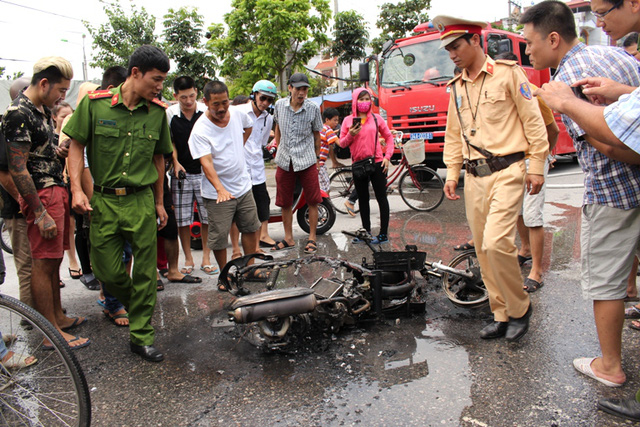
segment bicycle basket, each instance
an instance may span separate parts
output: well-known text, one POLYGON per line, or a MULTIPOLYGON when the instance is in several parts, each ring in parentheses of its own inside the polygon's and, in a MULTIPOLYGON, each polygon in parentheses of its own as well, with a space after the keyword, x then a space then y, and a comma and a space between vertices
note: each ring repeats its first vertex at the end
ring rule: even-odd
POLYGON ((375 269, 386 271, 404 271, 419 270, 424 267, 426 256, 426 252, 414 251, 403 251, 399 252, 373 252, 374 264, 375 269))
POLYGON ((403 151, 409 165, 420 164, 425 158, 425 148, 424 139, 417 139, 406 142, 403 146, 403 151))

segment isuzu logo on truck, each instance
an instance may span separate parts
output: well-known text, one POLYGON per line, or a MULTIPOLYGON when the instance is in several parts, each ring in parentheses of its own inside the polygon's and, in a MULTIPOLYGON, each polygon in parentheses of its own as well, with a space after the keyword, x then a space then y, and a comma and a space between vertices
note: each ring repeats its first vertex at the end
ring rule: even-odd
POLYGON ((435 105, 426 105, 422 106, 414 106, 409 108, 409 112, 412 113, 416 113, 425 112, 427 113, 435 111, 435 105))

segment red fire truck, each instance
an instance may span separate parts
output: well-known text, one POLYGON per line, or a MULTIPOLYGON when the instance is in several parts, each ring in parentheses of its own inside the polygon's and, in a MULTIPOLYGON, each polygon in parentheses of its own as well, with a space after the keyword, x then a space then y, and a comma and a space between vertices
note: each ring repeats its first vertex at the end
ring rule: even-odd
MULTIPOLYGON (((374 92, 374 103, 379 109, 381 116, 386 119, 390 128, 401 131, 411 139, 423 138, 425 142, 425 163, 434 169, 443 168, 442 157, 449 99, 450 95, 447 83, 454 75, 454 65, 445 49, 440 49, 439 32, 429 23, 423 23, 414 28, 414 36, 387 42, 384 46, 380 57, 372 56, 360 67, 360 79, 374 92)), ((525 52, 526 44, 524 39, 518 34, 488 27, 482 33, 482 44, 486 53, 493 57, 504 52, 514 52, 532 83, 538 86, 549 81, 550 73, 548 69, 542 70, 534 70, 525 52)), ((560 116, 556 114, 556 119, 561 132, 554 153, 558 155, 575 155, 575 150, 571 139, 561 121, 560 116)))

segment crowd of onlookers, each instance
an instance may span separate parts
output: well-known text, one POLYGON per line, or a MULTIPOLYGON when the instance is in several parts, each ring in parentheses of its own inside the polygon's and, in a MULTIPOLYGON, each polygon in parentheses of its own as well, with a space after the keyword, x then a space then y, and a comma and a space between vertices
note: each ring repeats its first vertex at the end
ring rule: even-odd
MULTIPOLYGON (((305 254, 317 253, 318 204, 329 187, 327 158, 337 164, 332 146, 349 147, 355 194, 345 204, 352 216, 357 201, 362 225, 373 245, 388 243, 389 207, 386 192, 386 176, 394 149, 393 135, 384 118, 373 112, 372 93, 364 87, 352 91, 352 112, 341 121, 335 108, 323 111, 307 98, 310 82, 305 74, 295 73, 288 79, 288 96, 278 99, 277 87, 267 79, 256 82, 247 98, 231 100, 224 82, 209 81, 201 91, 190 76, 177 77, 172 85, 176 103, 170 107, 160 100, 170 61, 158 47, 142 46, 132 54, 128 66, 105 69, 101 86, 84 84, 75 111, 63 101, 73 75, 70 63, 61 57, 44 57, 35 64, 32 79, 16 81, 11 89, 12 103, 3 116, 0 146, 0 176, 4 204, 1 212, 11 236, 22 301, 44 314, 74 350, 90 345, 90 339, 70 333, 88 319, 67 316, 60 299, 60 264, 66 252, 70 277, 99 292, 98 302, 107 318, 116 326, 129 326, 131 351, 150 361, 161 362, 165 356, 155 346, 151 321, 158 291, 164 290, 164 279, 178 283, 200 283, 202 279, 192 274, 195 268, 214 276, 226 265, 230 238, 232 259, 262 251, 282 251, 296 246, 292 228, 294 187, 299 181, 307 199, 310 230, 303 247, 305 254), (268 233, 271 197, 267 189, 264 156, 275 151, 276 205, 281 209, 284 237, 277 242, 268 233), (197 212, 201 226, 202 256, 198 266, 191 249, 191 228, 197 212), (373 190, 380 212, 378 233, 372 233, 369 185, 373 190), (179 266, 180 246, 185 257, 179 266)), ((585 176, 581 231, 582 288, 585 299, 591 299, 602 356, 575 358, 575 370, 612 388, 624 385, 621 332, 625 318, 640 319, 640 305, 624 309, 625 301, 637 299, 636 276, 640 243, 640 141, 638 127, 640 73, 637 35, 626 38, 623 48, 584 45, 577 37, 573 13, 563 2, 547 0, 528 8, 521 18, 527 54, 535 69, 553 69, 552 82, 536 89, 512 57, 490 58, 484 52, 480 38, 486 23, 441 16, 434 18, 442 44, 461 72, 451 81, 444 154, 447 171, 445 194, 450 200, 461 199, 456 190, 462 168, 466 170, 464 195, 472 239, 455 249, 476 249, 494 319, 480 331, 480 338, 518 340, 527 333, 533 310, 528 293, 543 287, 542 272, 544 184, 558 130, 551 109, 561 113, 585 176), (519 266, 532 260, 530 275, 523 281, 519 266), (522 248, 515 247, 516 227, 521 234, 522 248)), ((598 24, 616 40, 640 29, 640 10, 634 2, 592 0, 591 7, 598 24)), ((601 410, 640 421, 640 399, 599 401, 601 410)), ((0 340, 0 359, 5 368, 25 367, 37 362, 34 357, 11 352, 12 335, 0 340)), ((265 280, 270 273, 257 269, 250 280, 265 280)), ((629 326, 640 330, 637 320, 629 326)))

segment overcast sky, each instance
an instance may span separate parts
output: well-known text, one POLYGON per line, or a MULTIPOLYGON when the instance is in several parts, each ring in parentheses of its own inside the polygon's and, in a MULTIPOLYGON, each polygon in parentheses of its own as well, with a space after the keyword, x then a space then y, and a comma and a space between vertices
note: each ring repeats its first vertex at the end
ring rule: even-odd
MULTIPOLYGON (((76 79, 82 79, 83 41, 82 35, 86 34, 85 46, 87 62, 91 62, 92 56, 91 39, 81 20, 88 20, 95 27, 107 21, 103 11, 103 3, 99 0, 60 0, 48 2, 41 0, 0 0, 0 38, 2 45, 0 52, 0 66, 6 67, 8 75, 20 70, 30 76, 34 62, 42 56, 59 55, 68 59, 73 65, 76 79)), ((432 18, 440 14, 452 15, 468 19, 492 21, 508 16, 508 0, 432 0, 429 15, 432 18)), ((214 22, 223 22, 223 16, 231 10, 231 0, 211 0, 207 1, 185 0, 132 0, 136 7, 144 7, 148 12, 156 17, 156 33, 160 33, 162 29, 162 18, 169 8, 178 8, 182 6, 197 6, 207 25, 214 22)), ((375 35, 379 32, 375 26, 380 5, 387 2, 397 3, 397 0, 338 0, 339 11, 354 9, 365 17, 371 35, 375 35), (368 6, 363 10, 363 3, 368 6)), ((89 70, 89 78, 98 78, 102 72, 98 70, 89 70)), ((124 10, 129 10, 129 0, 121 0, 124 10)), ((530 5, 533 0, 523 0, 522 5, 530 5)), ((334 0, 330 0, 333 9, 334 0)))

